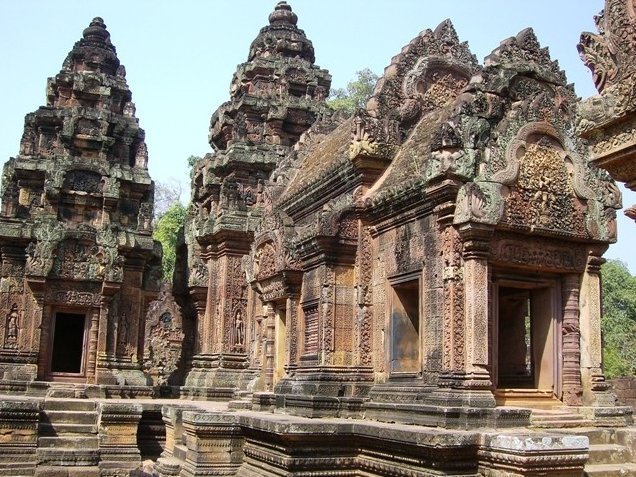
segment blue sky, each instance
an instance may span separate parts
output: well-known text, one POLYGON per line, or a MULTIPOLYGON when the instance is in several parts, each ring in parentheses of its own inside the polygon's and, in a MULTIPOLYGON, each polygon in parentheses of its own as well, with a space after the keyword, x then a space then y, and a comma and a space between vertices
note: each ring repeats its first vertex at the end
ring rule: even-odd
MULTIPOLYGON (((202 0, 198 1, 136 0, 85 1, 5 0, 0 3, 0 88, 4 93, 0 118, 0 163, 17 154, 25 115, 45 103, 46 78, 58 72, 66 55, 94 16, 103 16, 121 61, 125 66, 141 126, 146 130, 150 173, 159 182, 176 181, 182 183, 184 201, 189 195, 186 158, 192 154, 203 155, 211 150, 206 140, 211 113, 229 97, 229 84, 237 64, 246 60, 249 46, 275 5, 276 0, 202 0)), ((542 45, 549 47, 553 59, 557 59, 580 96, 587 97, 595 93, 589 72, 578 58, 576 46, 581 31, 595 31, 593 18, 603 7, 602 0, 444 0, 288 0, 299 17, 299 25, 314 43, 317 64, 331 71, 334 87, 342 87, 361 69, 367 67, 380 74, 395 54, 423 29, 432 28, 446 18, 451 18, 460 37, 481 60, 503 40, 529 26, 533 27, 542 45)), ((619 240, 605 256, 626 261, 636 274, 636 249, 630 243, 636 231, 636 225, 619 213, 619 240)), ((626 207, 636 202, 636 194, 630 192, 622 198, 626 207)))

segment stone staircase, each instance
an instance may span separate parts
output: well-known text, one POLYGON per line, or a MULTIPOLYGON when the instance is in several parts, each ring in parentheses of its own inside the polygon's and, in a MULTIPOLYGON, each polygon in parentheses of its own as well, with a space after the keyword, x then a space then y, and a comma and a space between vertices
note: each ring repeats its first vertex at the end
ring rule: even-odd
POLYGON ((593 427, 592 422, 584 416, 563 407, 548 409, 532 409, 531 426, 540 429, 550 429, 559 432, 587 436, 589 440, 589 460, 585 467, 585 477, 636 477, 636 427, 613 428, 593 427))
POLYGON ((558 407, 550 409, 532 409, 530 422, 532 427, 537 428, 558 429, 571 428, 592 427, 593 422, 587 419, 580 413, 574 412, 565 407, 558 407))
POLYGON ((91 400, 79 399, 46 399, 40 416, 37 453, 38 465, 35 476, 40 477, 99 477, 100 473, 97 466, 99 459, 98 422, 98 415, 95 402, 91 400))
POLYGON ((577 429, 577 434, 587 435, 590 440, 590 455, 588 463, 585 468, 585 477, 636 477, 636 428, 600 428, 588 429, 577 429))
POLYGON ((251 410, 253 405, 252 400, 253 393, 246 391, 238 391, 234 393, 234 398, 228 402, 228 409, 233 410, 251 410))

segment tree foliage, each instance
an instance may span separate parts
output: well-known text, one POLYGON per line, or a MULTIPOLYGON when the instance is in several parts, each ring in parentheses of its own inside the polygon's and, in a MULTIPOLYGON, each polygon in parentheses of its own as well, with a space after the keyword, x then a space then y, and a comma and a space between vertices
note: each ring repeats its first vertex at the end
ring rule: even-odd
POLYGON ((189 168, 192 169, 196 163, 202 159, 200 156, 192 155, 190 155, 187 159, 187 163, 189 168))
POLYGON ((608 378, 620 376, 627 376, 636 375, 636 277, 632 276, 624 263, 617 260, 609 260, 601 269, 603 288, 602 302, 603 310, 603 318, 602 323, 605 373, 608 378))
POLYGON ((174 270, 176 255, 176 247, 180 228, 183 226, 186 216, 186 208, 180 201, 175 201, 158 219, 155 224, 153 237, 162 244, 163 252, 163 259, 162 263, 163 273, 163 279, 171 282, 174 270))
POLYGON ((333 109, 345 111, 352 114, 359 108, 363 108, 372 94, 378 79, 378 75, 373 73, 370 69, 366 68, 356 72, 356 79, 352 80, 348 83, 346 88, 342 88, 332 89, 330 96, 327 102, 333 109))

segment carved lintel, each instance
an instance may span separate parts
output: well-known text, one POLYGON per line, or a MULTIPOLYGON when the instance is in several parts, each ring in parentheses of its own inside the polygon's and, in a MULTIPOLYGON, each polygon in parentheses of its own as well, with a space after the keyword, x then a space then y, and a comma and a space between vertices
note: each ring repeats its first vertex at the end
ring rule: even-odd
POLYGON ((303 272, 296 270, 283 270, 272 276, 258 281, 257 284, 258 289, 264 302, 269 302, 285 300, 289 298, 299 297, 303 272))

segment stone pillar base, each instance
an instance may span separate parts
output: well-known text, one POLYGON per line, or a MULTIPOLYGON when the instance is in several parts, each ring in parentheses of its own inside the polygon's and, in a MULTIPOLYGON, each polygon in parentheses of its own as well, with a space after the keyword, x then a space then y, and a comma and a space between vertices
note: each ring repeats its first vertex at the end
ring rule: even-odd
POLYGON ((367 399, 373 384, 373 374, 371 368, 361 367, 316 366, 311 368, 298 368, 293 377, 286 377, 275 386, 276 404, 277 408, 281 408, 283 412, 295 415, 309 417, 325 417, 329 416, 350 417, 357 417, 362 415, 363 405, 367 399))
POLYGON ((34 475, 37 462, 37 446, 40 403, 36 402, 13 400, 0 401, 0 476, 22 477, 34 475))
POLYGON ((131 471, 139 467, 141 460, 140 452, 137 445, 137 432, 142 413, 142 405, 133 403, 116 403, 107 401, 99 404, 99 443, 100 457, 99 468, 102 477, 128 477, 131 471))
POLYGON ((427 402, 434 405, 445 406, 462 406, 480 408, 495 408, 496 402, 491 383, 488 375, 459 374, 459 375, 442 376, 440 380, 442 385, 427 397, 427 402))
POLYGON ((253 383, 257 378, 257 371, 248 368, 245 354, 201 354, 193 358, 191 367, 185 378, 185 385, 182 389, 182 396, 194 398, 200 397, 215 398, 231 398, 235 391, 244 390, 253 387, 253 383))
POLYGON ((182 467, 180 476, 184 477, 207 476, 234 476, 243 462, 244 456, 243 450, 244 440, 238 416, 230 413, 185 411, 183 415, 183 427, 187 449, 186 459, 182 467))

